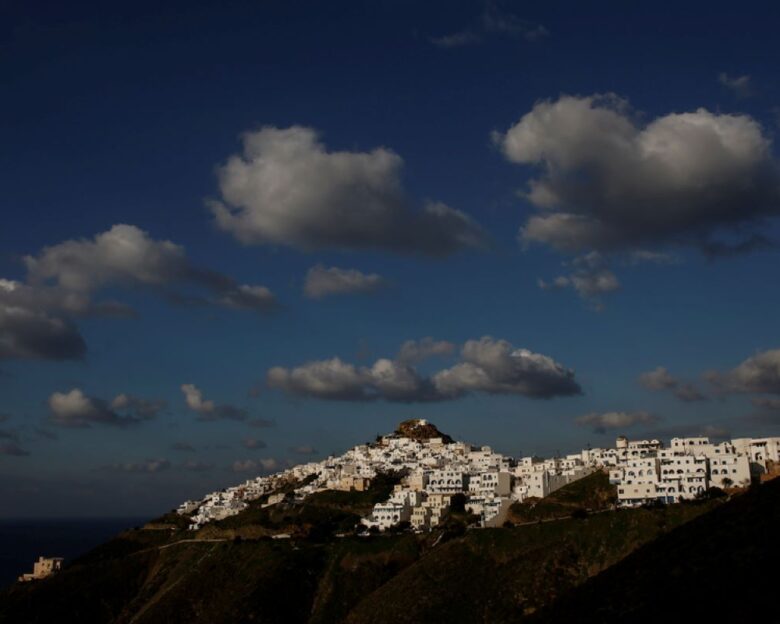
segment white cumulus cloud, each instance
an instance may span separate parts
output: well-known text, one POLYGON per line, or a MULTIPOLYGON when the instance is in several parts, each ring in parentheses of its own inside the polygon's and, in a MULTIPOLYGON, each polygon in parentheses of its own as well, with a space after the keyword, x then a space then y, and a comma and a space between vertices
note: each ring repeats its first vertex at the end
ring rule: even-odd
POLYGON ((371 366, 356 366, 336 358, 309 362, 293 368, 274 367, 267 372, 267 382, 270 387, 280 389, 291 395, 323 399, 365 401, 382 399, 395 402, 415 402, 438 401, 459 398, 473 392, 482 392, 494 394, 515 394, 533 398, 547 398, 580 394, 581 390, 572 370, 566 368, 548 356, 513 347, 509 342, 486 337, 467 341, 461 351, 461 362, 448 369, 441 370, 430 377, 422 375, 406 361, 380 358, 371 366))
POLYGON ((554 101, 542 101, 505 132, 493 135, 507 159, 515 163, 539 167, 539 173, 531 181, 525 196, 539 210, 520 230, 524 242, 539 242, 567 252, 629 250, 664 245, 692 245, 711 253, 730 253, 768 244, 761 234, 751 231, 765 219, 780 214, 778 166, 772 155, 770 139, 756 120, 747 115, 719 114, 700 108, 692 112, 667 114, 645 123, 638 122, 626 101, 612 95, 595 95, 586 97, 564 96, 554 101))
POLYGON ((477 224, 464 213, 440 203, 430 203, 417 210, 404 192, 401 181, 402 158, 394 152, 382 147, 366 152, 350 151, 328 151, 313 128, 293 126, 286 128, 266 127, 243 135, 243 153, 231 156, 219 170, 221 200, 210 203, 218 226, 246 244, 277 244, 308 250, 328 248, 355 249, 375 248, 396 251, 443 255, 468 247, 483 247, 486 243, 485 234, 477 224))

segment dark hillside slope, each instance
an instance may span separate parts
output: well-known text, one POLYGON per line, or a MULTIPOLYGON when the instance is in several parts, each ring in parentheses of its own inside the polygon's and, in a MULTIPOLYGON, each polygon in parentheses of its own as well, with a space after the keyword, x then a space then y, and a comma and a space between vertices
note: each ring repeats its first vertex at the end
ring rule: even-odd
MULTIPOLYGON (((716 500, 656 509, 609 511, 560 519, 561 513, 608 503, 611 492, 602 474, 561 489, 554 498, 534 510, 545 519, 512 528, 467 530, 455 513, 444 528, 425 535, 406 534, 340 538, 325 531, 299 531, 292 539, 238 538, 237 532, 269 530, 253 522, 280 522, 285 525, 322 528, 323 518, 330 524, 332 512, 352 514, 372 492, 352 496, 326 493, 309 501, 279 508, 278 513, 290 518, 266 517, 268 510, 256 509, 242 519, 240 525, 193 532, 162 522, 122 534, 50 578, 0 591, 0 624, 34 624, 55 621, 65 624, 239 624, 244 623, 325 624, 347 622, 354 624, 417 624, 527 621, 563 597, 580 595, 574 589, 647 543, 672 539, 669 532, 689 522, 703 528, 698 538, 728 549, 734 523, 749 522, 770 537, 742 532, 742 539, 751 544, 774 538, 768 516, 777 521, 777 486, 770 483, 757 494, 742 495, 725 504, 716 500)), ((579 616, 558 618, 552 614, 549 621, 580 621, 579 616)), ((699 592, 696 601, 712 599, 711 592, 699 592)), ((654 583, 645 580, 649 592, 654 583)))
POLYGON ((705 515, 655 540, 569 594, 538 615, 537 623, 578 622, 643 622, 655 620, 730 622, 780 622, 780 602, 777 595, 777 572, 780 556, 780 478, 760 486, 705 515))
POLYGON ((0 624, 41 624, 52 621, 83 624, 208 624, 338 622, 363 595, 369 594, 419 557, 420 541, 409 534, 372 539, 347 538, 325 543, 272 539, 184 542, 138 548, 143 545, 128 536, 110 542, 51 578, 28 584, 19 584, 0 594, 0 624))
POLYGON ((650 510, 641 509, 594 514, 584 519, 569 519, 531 524, 511 529, 486 529, 469 531, 463 536, 437 546, 360 602, 345 620, 351 624, 417 624, 489 622, 493 624, 517 622, 622 558, 642 544, 708 510, 717 502, 650 510))

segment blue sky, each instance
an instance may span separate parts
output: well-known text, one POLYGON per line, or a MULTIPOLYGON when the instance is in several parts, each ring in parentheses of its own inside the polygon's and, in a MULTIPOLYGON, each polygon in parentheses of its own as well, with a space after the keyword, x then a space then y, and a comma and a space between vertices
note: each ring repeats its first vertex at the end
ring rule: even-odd
POLYGON ((425 417, 457 437, 515 454, 566 452, 609 443, 617 433, 777 434, 780 370, 778 346, 778 182, 775 140, 778 118, 776 14, 768 4, 699 4, 394 2, 164 4, 25 3, 4 11, 0 157, 4 183, 0 276, 8 286, 0 302, 0 466, 1 516, 143 515, 267 470, 348 448, 410 417, 425 417), (440 354, 406 361, 397 354, 404 341, 428 338, 440 354), (117 241, 131 240, 140 255, 116 260, 117 241), (197 409, 186 403, 182 384, 193 384, 202 396, 197 409), (234 461, 253 460, 249 472, 235 472, 234 461), (99 304, 111 301, 124 313, 108 314, 99 304), (373 369, 386 358, 390 380, 373 369), (306 297, 307 273, 320 290, 306 297), (215 202, 227 208, 225 221, 215 217, 215 202))

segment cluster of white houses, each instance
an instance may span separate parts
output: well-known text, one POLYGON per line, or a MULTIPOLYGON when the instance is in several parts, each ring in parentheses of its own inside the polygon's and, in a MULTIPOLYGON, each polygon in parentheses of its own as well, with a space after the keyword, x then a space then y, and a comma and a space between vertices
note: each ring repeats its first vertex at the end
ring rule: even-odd
MULTIPOLYGON (((382 530, 407 522, 417 531, 432 529, 439 523, 449 508, 454 494, 464 495, 466 509, 480 517, 482 526, 497 526, 502 523, 511 503, 533 497, 543 498, 563 486, 600 469, 608 470, 610 479, 617 487, 619 506, 636 506, 656 500, 670 503, 693 497, 711 486, 740 487, 750 483, 751 476, 766 470, 768 461, 779 461, 780 438, 744 438, 713 445, 707 438, 675 438, 667 449, 660 440, 629 441, 623 437, 618 438, 614 448, 585 450, 563 457, 544 459, 535 457, 511 458, 495 452, 488 446, 477 448, 462 442, 447 442, 442 438, 414 439, 396 434, 382 436, 376 443, 357 446, 340 456, 296 466, 270 476, 263 476, 209 495, 199 501, 188 501, 179 507, 180 514, 191 514, 191 530, 238 513, 251 501, 267 495, 266 505, 277 504, 289 496, 301 501, 313 493, 325 490, 365 490, 379 473, 401 472, 405 475, 387 500, 376 505, 371 513, 361 521, 364 525, 382 530), (277 492, 281 487, 297 485, 292 494, 277 492)), ((419 425, 428 426, 424 420, 418 420, 419 425)))
POLYGON ((618 504, 622 506, 635 506, 653 502, 674 503, 695 497, 711 487, 744 487, 750 484, 751 479, 767 471, 768 463, 777 463, 780 459, 780 438, 740 438, 715 444, 705 437, 673 438, 668 449, 658 440, 629 441, 621 436, 616 442, 615 455, 602 465, 609 466, 610 482, 617 486, 618 504))

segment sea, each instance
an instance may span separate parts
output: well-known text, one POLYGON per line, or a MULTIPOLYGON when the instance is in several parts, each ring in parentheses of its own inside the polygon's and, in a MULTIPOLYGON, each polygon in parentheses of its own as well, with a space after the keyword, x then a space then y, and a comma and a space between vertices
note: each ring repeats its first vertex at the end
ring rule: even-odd
POLYGON ((33 562, 41 555, 51 557, 63 557, 66 563, 99 545, 124 530, 144 524, 149 518, 91 518, 87 519, 0 519, 0 588, 4 588, 15 581, 20 574, 32 571, 33 562))

